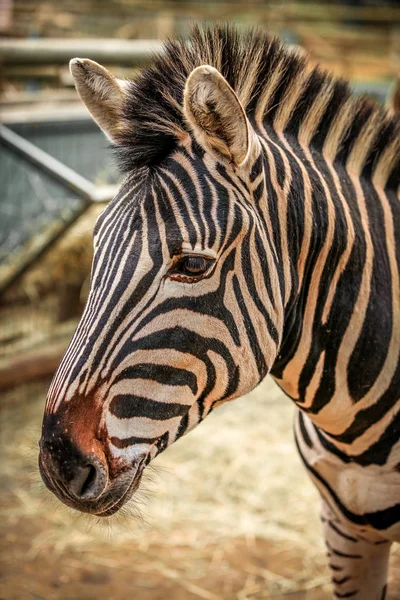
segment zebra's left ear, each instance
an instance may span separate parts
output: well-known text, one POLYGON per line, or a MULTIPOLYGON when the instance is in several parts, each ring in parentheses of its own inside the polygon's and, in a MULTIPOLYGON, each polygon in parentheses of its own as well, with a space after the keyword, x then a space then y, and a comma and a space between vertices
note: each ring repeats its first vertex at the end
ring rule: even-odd
POLYGON ((203 65, 193 70, 187 79, 184 92, 184 115, 198 142, 202 147, 213 152, 239 167, 245 163, 250 154, 253 132, 244 110, 235 92, 217 69, 208 65, 203 65))
POLYGON ((124 125, 122 113, 126 90, 127 82, 116 77, 101 65, 89 59, 74 58, 70 62, 70 71, 74 80, 75 86, 82 101, 91 114, 93 118, 111 141, 117 144, 119 143, 120 136, 124 129, 124 125))

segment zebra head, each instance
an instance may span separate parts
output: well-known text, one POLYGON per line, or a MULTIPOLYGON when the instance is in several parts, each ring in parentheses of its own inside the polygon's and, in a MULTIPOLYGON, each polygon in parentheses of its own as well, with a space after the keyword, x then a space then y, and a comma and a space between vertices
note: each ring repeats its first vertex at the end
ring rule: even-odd
POLYGON ((39 460, 42 476, 48 488, 67 504, 84 512, 107 516, 117 511, 136 491, 144 468, 155 456, 202 420, 215 406, 252 390, 268 372, 276 357, 282 331, 283 307, 279 262, 268 215, 265 210, 266 199, 264 162, 260 142, 237 93, 215 67, 200 64, 185 75, 179 74, 181 103, 177 105, 178 92, 164 89, 152 90, 160 113, 147 112, 145 83, 163 86, 150 69, 135 82, 122 82, 93 61, 76 59, 70 64, 78 93, 97 122, 113 142, 130 169, 117 196, 99 217, 94 230, 94 255, 89 296, 81 321, 54 377, 46 403, 39 460), (168 102, 169 110, 180 112, 181 129, 161 111, 168 102), (160 159, 160 144, 165 154, 160 159))

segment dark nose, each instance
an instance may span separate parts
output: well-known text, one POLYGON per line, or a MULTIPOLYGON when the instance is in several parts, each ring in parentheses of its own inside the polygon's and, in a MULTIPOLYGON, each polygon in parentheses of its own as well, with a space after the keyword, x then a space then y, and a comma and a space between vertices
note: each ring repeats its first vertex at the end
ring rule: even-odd
POLYGON ((49 442, 42 442, 39 459, 39 464, 41 475, 46 486, 62 500, 92 501, 96 500, 104 493, 108 480, 108 472, 107 465, 96 454, 85 455, 70 443, 61 440, 49 442))

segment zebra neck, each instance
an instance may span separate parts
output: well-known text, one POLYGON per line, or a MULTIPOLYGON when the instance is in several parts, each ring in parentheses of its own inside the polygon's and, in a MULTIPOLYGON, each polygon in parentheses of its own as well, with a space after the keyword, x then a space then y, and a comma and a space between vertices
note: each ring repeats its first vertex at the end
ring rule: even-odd
POLYGON ((347 247, 349 235, 354 240, 354 232, 349 232, 343 207, 347 202, 348 191, 344 194, 337 191, 335 187, 342 174, 320 154, 309 148, 302 147, 295 138, 287 138, 270 130, 259 137, 263 149, 264 193, 260 206, 265 222, 270 223, 273 250, 278 262, 277 272, 285 315, 285 329, 290 322, 293 314, 297 314, 301 323, 303 315, 304 301, 315 281, 315 277, 324 260, 324 278, 328 277, 347 247))
POLYGON ((400 235, 398 200, 394 190, 383 191, 370 180, 339 162, 333 164, 324 158, 323 154, 300 146, 295 140, 284 141, 276 135, 266 160, 274 159, 277 172, 279 162, 285 166, 283 179, 289 189, 285 196, 282 191, 285 184, 279 186, 281 196, 276 195, 276 202, 283 202, 286 227, 279 223, 281 258, 283 266, 289 264, 284 278, 285 312, 282 340, 277 357, 271 372, 288 395, 310 414, 316 424, 334 435, 350 422, 355 402, 370 402, 371 393, 386 393, 400 383, 400 372, 398 367, 399 343, 392 315, 397 312, 400 299, 395 239, 400 235), (387 287, 388 271, 396 287, 396 294, 379 294, 387 287))

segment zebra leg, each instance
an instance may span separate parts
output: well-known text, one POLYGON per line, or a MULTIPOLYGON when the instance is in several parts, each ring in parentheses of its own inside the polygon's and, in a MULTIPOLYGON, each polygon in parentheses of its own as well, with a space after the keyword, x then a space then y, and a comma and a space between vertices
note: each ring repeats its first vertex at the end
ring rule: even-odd
POLYGON ((351 527, 343 520, 333 513, 323 499, 321 517, 323 525, 326 543, 328 550, 329 563, 332 573, 332 579, 334 590, 334 598, 351 598, 355 600, 384 600, 386 593, 387 570, 391 543, 377 537, 362 537, 359 532, 351 527))

